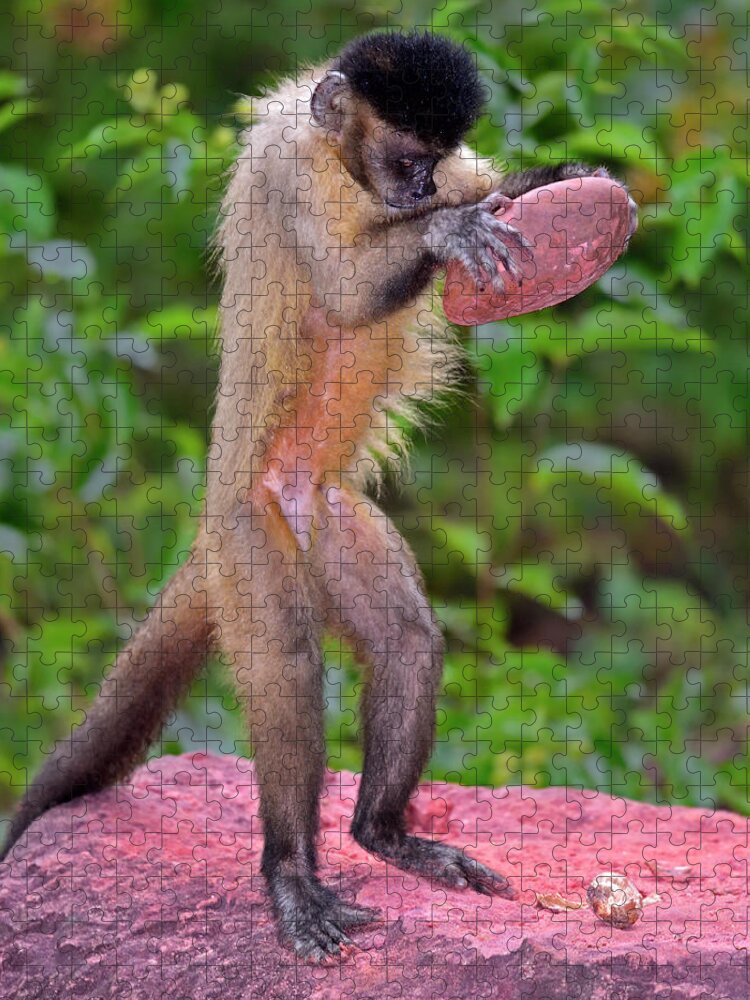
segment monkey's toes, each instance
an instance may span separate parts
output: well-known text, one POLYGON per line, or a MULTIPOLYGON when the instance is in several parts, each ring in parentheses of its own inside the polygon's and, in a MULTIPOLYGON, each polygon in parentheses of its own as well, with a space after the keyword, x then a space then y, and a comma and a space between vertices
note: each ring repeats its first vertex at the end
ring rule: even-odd
POLYGON ((327 887, 319 886, 320 892, 319 897, 322 905, 327 906, 335 921, 342 927, 349 928, 363 926, 378 920, 380 913, 377 909, 344 902, 337 894, 327 887))
POLYGON ((326 907, 306 902, 293 913, 280 917, 280 926, 281 936, 291 944, 295 952, 302 960, 319 963, 339 956, 344 946, 355 946, 340 925, 336 914, 326 907))
POLYGON ((468 888, 484 895, 498 895, 508 899, 515 899, 515 892, 507 879, 474 859, 464 854, 461 850, 449 845, 427 844, 433 848, 432 855, 433 878, 449 887, 463 889, 468 888))
POLYGON ((379 919, 379 910, 372 908, 349 904, 344 904, 339 902, 335 905, 334 910, 336 918, 341 925, 348 928, 362 926, 375 922, 379 919))
POLYGON ((295 952, 302 960, 316 965, 338 957, 341 953, 343 946, 348 945, 353 946, 353 942, 336 925, 329 921, 322 920, 297 929, 295 933, 288 935, 295 952))
POLYGON ((331 890, 322 885, 313 875, 285 875, 277 873, 269 878, 269 887, 281 938, 292 946, 296 954, 303 960, 318 963, 330 960, 340 955, 343 949, 354 948, 354 943, 347 935, 344 928, 358 926, 371 922, 377 916, 377 911, 344 902, 331 890))
POLYGON ((485 895, 498 895, 508 899, 515 898, 514 890, 506 878, 466 855, 459 848, 411 836, 402 837, 395 841, 364 836, 358 840, 367 850, 404 870, 429 877, 441 884, 451 888, 468 888, 485 895))
POLYGON ((446 871, 450 871, 448 878, 458 888, 469 888, 484 895, 499 895, 506 899, 515 899, 515 892, 508 879, 471 858, 459 853, 459 857, 450 865, 446 871))

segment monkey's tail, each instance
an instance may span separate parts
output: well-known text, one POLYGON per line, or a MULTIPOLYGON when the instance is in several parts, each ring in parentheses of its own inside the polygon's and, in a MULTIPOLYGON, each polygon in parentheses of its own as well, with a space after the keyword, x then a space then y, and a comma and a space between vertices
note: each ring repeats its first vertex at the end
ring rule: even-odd
POLYGON ((10 830, 0 854, 1 861, 19 837, 35 819, 52 807, 82 795, 100 790, 127 776, 159 734, 164 722, 205 662, 210 646, 213 623, 209 618, 205 594, 194 589, 200 568, 196 561, 189 561, 175 575, 165 588, 143 625, 121 654, 82 724, 73 731, 68 741, 60 741, 25 793, 11 822, 10 830))

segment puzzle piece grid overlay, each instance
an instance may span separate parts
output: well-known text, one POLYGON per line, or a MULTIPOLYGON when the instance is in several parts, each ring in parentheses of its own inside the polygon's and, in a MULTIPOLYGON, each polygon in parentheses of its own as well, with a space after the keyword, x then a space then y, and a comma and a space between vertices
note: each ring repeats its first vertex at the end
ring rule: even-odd
MULTIPOLYGON (((644 17, 624 5, 574 11, 557 3, 517 11, 496 3, 417 10, 415 23, 452 33, 475 50, 493 97, 474 138, 477 147, 518 165, 570 157, 603 162, 627 180, 640 206, 640 229, 628 254, 594 287, 564 307, 460 332, 468 354, 458 394, 424 434, 414 430, 409 466, 386 480, 380 501, 413 547, 448 649, 430 778, 475 786, 568 786, 659 804, 747 813, 747 420, 747 13, 741 7, 656 5, 644 17)), ((160 589, 186 556, 201 515, 207 437, 216 382, 215 322, 219 288, 206 265, 205 247, 220 203, 238 122, 248 119, 248 103, 231 95, 255 92, 267 76, 331 54, 350 36, 382 24, 411 27, 402 10, 383 9, 376 22, 359 6, 331 10, 269 4, 250 13, 241 4, 213 4, 201 16, 151 3, 125 9, 105 2, 43 10, 15 3, 3 15, 0 193, 3 271, 0 299, 3 454, 0 458, 0 628, 4 652, 0 676, 0 792, 5 815, 51 748, 81 720, 107 669, 160 589)), ((241 710, 218 661, 193 686, 150 757, 177 752, 252 755, 241 710)), ((330 638, 325 663, 329 768, 360 771, 357 707, 363 679, 350 650, 330 638)), ((415 807, 413 819, 438 833, 477 831, 468 820, 451 829, 442 807, 415 807)), ((724 849, 730 887, 742 878, 743 843, 724 849)), ((357 975, 345 973, 336 988, 357 995, 357 975)), ((451 898, 465 916, 482 908, 451 898)), ((412 886, 395 892, 402 907, 412 886)))

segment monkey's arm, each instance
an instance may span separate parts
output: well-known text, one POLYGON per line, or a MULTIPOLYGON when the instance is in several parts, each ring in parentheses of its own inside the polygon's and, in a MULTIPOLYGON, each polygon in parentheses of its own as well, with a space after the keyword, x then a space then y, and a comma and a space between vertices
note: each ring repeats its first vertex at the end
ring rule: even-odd
MULTIPOLYGON (((521 276, 520 262, 532 250, 518 231, 492 214, 505 200, 517 198, 533 190, 560 181, 591 176, 610 177, 606 168, 571 162, 550 166, 542 166, 504 176, 492 175, 493 192, 474 203, 464 203, 454 207, 439 207, 421 218, 388 226, 384 233, 388 256, 377 270, 383 279, 373 294, 374 318, 380 318, 407 303, 425 288, 435 273, 451 259, 458 259, 479 285, 490 284, 499 292, 503 291, 504 282, 503 273, 496 265, 501 262, 505 271, 517 278, 521 276)), ((477 188, 477 175, 472 175, 460 195, 468 199, 477 188)), ((631 198, 631 234, 636 225, 637 209, 631 198)))
POLYGON ((342 253, 348 257, 352 277, 342 277, 339 269, 337 282, 319 281, 316 287, 337 288, 339 301, 327 303, 339 313, 339 321, 344 325, 383 319, 412 301, 425 290, 436 273, 452 259, 459 260, 478 285, 489 284, 500 294, 504 289, 503 271, 496 264, 501 263, 505 271, 517 278, 521 275, 520 263, 531 250, 518 231, 492 214, 509 198, 515 198, 538 187, 568 178, 607 174, 604 168, 572 163, 538 167, 504 176, 494 171, 489 163, 461 150, 441 163, 436 179, 439 183, 436 203, 426 211, 416 211, 412 216, 378 221, 364 226, 360 218, 348 232, 342 232, 342 253))
POLYGON ((523 171, 511 173, 504 175, 495 189, 513 200, 534 189, 557 182, 574 178, 592 176, 610 176, 606 168, 600 166, 596 167, 575 162, 568 162, 549 166, 538 166, 523 171))
POLYGON ((495 261, 501 261, 509 273, 519 276, 521 255, 529 249, 519 232, 494 215, 494 210, 507 200, 506 196, 495 193, 479 202, 448 207, 438 206, 432 210, 390 222, 377 222, 362 233, 362 227, 343 240, 342 258, 347 258, 348 275, 338 263, 334 278, 333 261, 324 265, 329 273, 312 281, 316 288, 335 289, 335 295, 329 293, 325 305, 336 313, 336 322, 345 327, 385 318, 413 301, 427 286, 436 273, 452 259, 459 259, 478 282, 489 281, 502 290, 503 280, 495 261))
POLYGON ((514 199, 536 189, 560 181, 593 176, 613 179, 628 192, 630 212, 630 237, 637 229, 638 210, 637 205, 629 194, 627 186, 621 181, 612 177, 608 170, 602 166, 596 167, 575 162, 569 162, 552 166, 538 166, 525 171, 504 175, 497 188, 498 193, 514 199))

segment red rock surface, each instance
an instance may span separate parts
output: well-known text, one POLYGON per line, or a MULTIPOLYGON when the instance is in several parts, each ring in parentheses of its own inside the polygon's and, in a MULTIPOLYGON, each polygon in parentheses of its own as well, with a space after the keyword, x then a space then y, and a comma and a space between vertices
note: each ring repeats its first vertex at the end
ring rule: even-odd
POLYGON ((450 891, 387 868, 358 848, 347 833, 358 782, 350 773, 329 773, 323 805, 320 854, 324 879, 382 911, 382 922, 356 935, 360 950, 326 967, 305 966, 277 944, 257 869, 262 843, 252 765, 245 759, 196 754, 155 760, 135 773, 132 783, 58 808, 37 821, 0 868, 0 997, 99 997, 246 1000, 451 998, 635 1000, 639 998, 749 998, 748 820, 727 812, 649 806, 601 794, 561 788, 538 791, 525 787, 472 789, 436 783, 423 786, 411 810, 411 828, 464 845, 476 857, 511 876, 519 893, 515 902, 450 891), (659 892, 660 902, 645 906, 642 920, 629 930, 614 930, 586 909, 555 914, 535 907, 535 891, 585 898, 585 887, 596 874, 613 869, 626 873, 644 894, 659 892), (655 858, 663 866, 692 865, 693 873, 681 879, 655 877, 644 862, 655 858))

